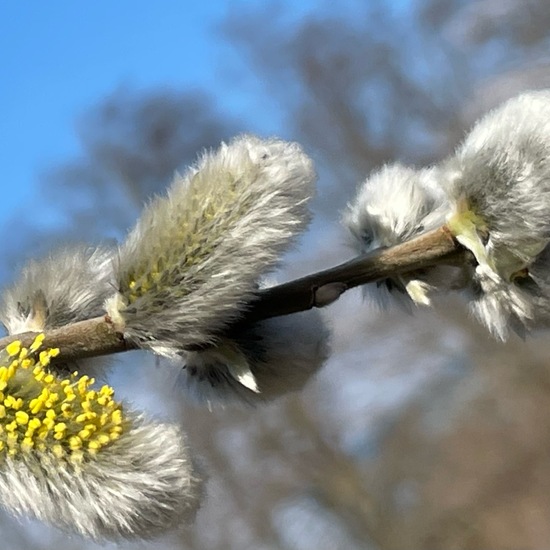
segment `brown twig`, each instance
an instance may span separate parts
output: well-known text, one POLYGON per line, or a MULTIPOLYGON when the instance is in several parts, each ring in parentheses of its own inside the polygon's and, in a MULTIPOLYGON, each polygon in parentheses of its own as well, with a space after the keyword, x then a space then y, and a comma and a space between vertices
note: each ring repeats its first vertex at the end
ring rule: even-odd
MULTIPOLYGON (((257 299, 251 303, 238 324, 247 324, 269 318, 298 312, 330 304, 348 289, 395 275, 410 272, 437 264, 462 264, 470 260, 471 256, 455 240, 447 228, 445 226, 388 249, 379 249, 334 267, 279 285, 259 291, 257 299)), ((115 329, 108 316, 79 322, 46 332, 44 343, 45 347, 60 349, 59 360, 66 361, 117 353, 137 348, 115 329)), ((0 350, 16 339, 28 348, 34 338, 34 332, 0 338, 0 350)))
POLYGON ((259 292, 258 300, 253 302, 244 320, 250 322, 307 310, 313 307, 322 307, 331 303, 347 290, 357 286, 383 279, 389 276, 413 271, 437 264, 464 263, 470 254, 458 244, 446 226, 444 226, 414 239, 387 249, 379 249, 339 265, 259 292))

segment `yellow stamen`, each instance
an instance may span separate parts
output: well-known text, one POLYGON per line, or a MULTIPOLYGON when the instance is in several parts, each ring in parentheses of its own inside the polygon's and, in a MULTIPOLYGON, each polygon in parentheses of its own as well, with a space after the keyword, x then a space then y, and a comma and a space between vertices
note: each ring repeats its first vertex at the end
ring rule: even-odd
POLYGON ((21 350, 21 342, 16 340, 11 343, 5 348, 9 356, 12 357, 18 355, 21 350))
POLYGON ((20 453, 35 451, 50 453, 58 459, 66 459, 77 465, 94 457, 122 434, 125 428, 125 421, 120 404, 113 400, 114 392, 109 386, 103 386, 99 390, 93 389, 94 379, 74 373, 63 379, 45 369, 59 353, 58 349, 40 349, 45 337, 39 334, 28 348, 23 348, 19 341, 12 342, 0 354, 0 459, 3 452, 15 457, 20 453))

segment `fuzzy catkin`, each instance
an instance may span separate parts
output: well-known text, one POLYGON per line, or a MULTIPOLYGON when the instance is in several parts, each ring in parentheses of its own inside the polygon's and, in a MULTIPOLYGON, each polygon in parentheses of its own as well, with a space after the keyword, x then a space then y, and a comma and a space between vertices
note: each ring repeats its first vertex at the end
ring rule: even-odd
POLYGON ((254 292, 257 280, 278 263, 281 254, 297 234, 304 229, 310 218, 307 202, 313 193, 315 175, 311 161, 297 144, 245 135, 224 144, 216 151, 204 154, 197 164, 175 180, 164 197, 157 197, 148 205, 124 244, 120 247, 116 269, 117 292, 107 303, 107 310, 127 338, 139 345, 166 356, 177 356, 189 345, 214 342, 216 332, 237 317, 254 292))
MULTIPOLYGON (((113 262, 114 250, 105 246, 95 247, 83 245, 72 245, 59 250, 40 260, 31 260, 23 268, 17 280, 10 286, 3 290, 0 305, 0 320, 9 334, 17 334, 29 331, 38 332, 57 328, 104 314, 104 302, 113 290, 113 262)), ((69 371, 79 370, 95 377, 100 377, 109 364, 109 360, 105 358, 80 359, 77 363, 55 367, 69 371)))
MULTIPOLYGON (((351 245, 360 253, 365 253, 380 247, 388 247, 396 245, 440 226, 444 223, 451 207, 445 194, 438 185, 441 174, 435 167, 419 170, 396 163, 385 166, 368 177, 359 188, 354 201, 350 203, 342 218, 342 222, 352 238, 351 245)), ((373 299, 375 303, 383 307, 389 305, 390 298, 407 310, 411 301, 419 304, 430 305, 429 293, 439 287, 444 280, 450 283, 459 275, 452 268, 438 267, 430 270, 392 277, 364 287, 365 296, 373 299)))
POLYGON ((472 211, 483 219, 489 232, 491 254, 495 262, 495 269, 508 277, 507 271, 522 263, 528 262, 545 247, 540 245, 550 238, 550 90, 525 93, 506 102, 480 119, 466 137, 454 156, 444 165, 447 175, 442 182, 453 201, 464 200, 472 211))
POLYGON ((453 155, 430 169, 415 170, 396 165, 387 167, 370 177, 349 209, 344 221, 364 252, 378 246, 391 246, 404 241, 424 231, 445 223, 459 242, 473 253, 477 265, 466 265, 460 268, 441 266, 425 269, 413 276, 390 278, 377 285, 386 288, 394 298, 410 297, 417 302, 429 304, 427 294, 438 290, 463 289, 472 312, 498 339, 506 340, 511 330, 521 335, 530 329, 548 325, 550 320, 550 211, 550 90, 525 93, 504 103, 477 122, 453 155))
POLYGON ((0 351, 0 504, 11 514, 33 516, 65 530, 102 541, 126 538, 151 538, 165 531, 191 522, 201 501, 201 480, 196 474, 182 433, 176 426, 146 419, 143 415, 127 410, 124 404, 114 399, 114 390, 108 385, 93 389, 94 380, 88 376, 73 373, 63 377, 48 371, 51 360, 59 354, 59 349, 41 349, 44 336, 41 332, 28 349, 16 340, 0 351))
POLYGON ((438 174, 434 168, 418 170, 397 163, 385 166, 368 177, 359 188, 355 199, 344 214, 343 221, 354 238, 353 244, 363 253, 382 246, 391 246, 407 240, 421 233, 439 227, 448 213, 448 206, 445 195, 437 185, 438 174))
POLYGON ((176 426, 148 421, 141 416, 134 416, 127 432, 94 458, 79 464, 75 464, 46 452, 33 452, 15 458, 5 457, 0 462, 0 502, 5 509, 17 515, 33 516, 66 531, 92 538, 98 541, 155 537, 170 529, 191 524, 199 507, 202 493, 201 480, 196 474, 181 432, 176 426))
POLYGON ((227 403, 241 403, 253 405, 272 400, 287 393, 301 390, 323 365, 329 356, 330 342, 330 335, 318 310, 311 310, 304 312, 274 318, 253 324, 232 337, 229 343, 242 354, 257 384, 257 392, 240 383, 231 372, 230 358, 224 353, 223 347, 228 345, 227 341, 204 351, 196 352, 187 352, 184 356, 185 366, 179 377, 178 385, 200 402, 205 402, 210 406, 227 403))
POLYGON ((455 154, 443 165, 448 175, 443 181, 446 191, 454 202, 455 215, 449 222, 460 242, 472 250, 479 264, 475 271, 471 287, 472 293, 471 310, 499 339, 507 339, 510 329, 522 334, 528 329, 547 324, 550 319, 547 314, 550 302, 550 273, 540 268, 548 262, 541 256, 550 241, 550 91, 526 92, 490 112, 475 125, 455 154))

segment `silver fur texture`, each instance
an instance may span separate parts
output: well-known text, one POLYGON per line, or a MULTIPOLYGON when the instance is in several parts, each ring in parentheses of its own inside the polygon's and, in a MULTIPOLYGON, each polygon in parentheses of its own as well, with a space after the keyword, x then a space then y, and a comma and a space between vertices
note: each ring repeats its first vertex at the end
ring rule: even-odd
POLYGON ((390 284, 384 284, 392 295, 401 298, 409 296, 418 303, 429 303, 429 294, 436 290, 465 289, 472 312, 497 338, 506 339, 511 329, 521 335, 531 328, 547 325, 550 320, 550 273, 547 269, 550 255, 547 249, 550 238, 550 90, 525 93, 508 101, 482 118, 472 129, 454 155, 429 170, 413 170, 397 165, 387 167, 367 180, 343 221, 358 242, 361 251, 368 251, 377 246, 389 246, 397 244, 431 228, 447 223, 460 242, 474 253, 478 265, 461 269, 436 267, 414 275, 421 286, 412 286, 413 293, 409 292, 408 280, 390 280, 390 284))
POLYGON ((245 135, 224 144, 216 151, 207 153, 185 175, 176 178, 165 197, 155 198, 145 209, 137 224, 120 249, 116 272, 118 293, 107 302, 107 311, 128 338, 139 346, 167 356, 177 356, 189 345, 215 342, 215 334, 239 314, 254 292, 259 277, 275 267, 281 254, 309 221, 310 215, 307 203, 314 191, 315 175, 311 161, 297 144, 245 135))
MULTIPOLYGON (((366 253, 381 247, 390 247, 401 243, 444 224, 451 207, 444 192, 438 185, 440 174, 436 168, 429 168, 418 170, 398 163, 385 166, 368 177, 358 190, 357 196, 344 213, 342 220, 352 238, 352 245, 358 253, 366 253)), ((431 304, 429 294, 442 285, 443 281, 453 281, 455 276, 454 270, 442 267, 425 270, 408 275, 397 276, 364 286, 364 295, 382 308, 388 306, 391 299, 408 311, 412 302, 427 305, 431 304)))
POLYGON ((450 176, 445 180, 450 196, 456 201, 465 201, 468 208, 486 224, 485 246, 486 262, 481 259, 474 276, 472 311, 499 339, 507 339, 510 328, 521 335, 528 329, 548 323, 550 272, 546 270, 548 253, 541 254, 550 241, 550 91, 527 92, 508 101, 482 118, 467 136, 457 153, 445 165, 450 176))
POLYGON ((322 366, 329 356, 329 333, 317 309, 304 312, 270 319, 255 324, 233 337, 232 344, 238 348, 245 358, 259 388, 255 392, 238 381, 232 373, 227 358, 219 347, 199 352, 187 352, 184 358, 186 364, 179 378, 179 385, 201 402, 206 402, 210 407, 217 404, 230 403, 259 404, 276 398, 287 393, 300 390, 322 366))
POLYGON ((64 530, 100 541, 141 538, 148 539, 159 535, 170 529, 188 525, 193 521, 200 504, 202 493, 201 481, 194 471, 182 433, 176 426, 149 421, 136 415, 131 421, 132 425, 120 438, 105 448, 94 458, 77 465, 46 452, 34 452, 3 458, 0 469, 0 503, 11 513, 24 516, 33 516, 64 530))
MULTIPOLYGON (((0 320, 10 335, 29 331, 38 332, 58 328, 76 322, 105 314, 104 303, 107 297, 113 293, 114 283, 113 262, 114 250, 107 247, 92 247, 84 245, 72 245, 53 253, 41 260, 31 260, 23 268, 17 281, 3 290, 0 306, 0 320)), ((70 371, 78 370, 91 376, 101 377, 110 360, 104 358, 80 359, 78 365, 74 364, 63 367, 70 371)))

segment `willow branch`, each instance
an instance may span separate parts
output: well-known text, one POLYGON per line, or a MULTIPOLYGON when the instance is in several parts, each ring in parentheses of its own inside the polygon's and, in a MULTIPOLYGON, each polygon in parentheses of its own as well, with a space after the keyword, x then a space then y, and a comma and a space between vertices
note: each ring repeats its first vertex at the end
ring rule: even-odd
MULTIPOLYGON (((238 323, 240 325, 325 306, 335 301, 348 289, 395 275, 414 271, 438 264, 463 264, 471 260, 471 255, 458 244, 447 228, 445 226, 388 249, 379 249, 339 265, 271 288, 258 291, 257 296, 238 323)), ((59 360, 66 361, 116 353, 136 349, 135 345, 127 340, 115 328, 108 316, 104 316, 80 322, 45 332, 44 347, 60 349, 59 360)), ((35 337, 33 332, 0 338, 0 350, 15 340, 20 340, 24 346, 29 347, 35 337)))
POLYGON ((342 264, 259 292, 257 300, 252 303, 244 318, 244 322, 251 322, 273 317, 304 311, 316 307, 322 307, 331 303, 349 289, 395 275, 414 271, 438 264, 463 264, 470 259, 469 253, 459 245, 445 225, 442 227, 406 242, 387 249, 378 249, 370 253, 362 255, 342 264))

